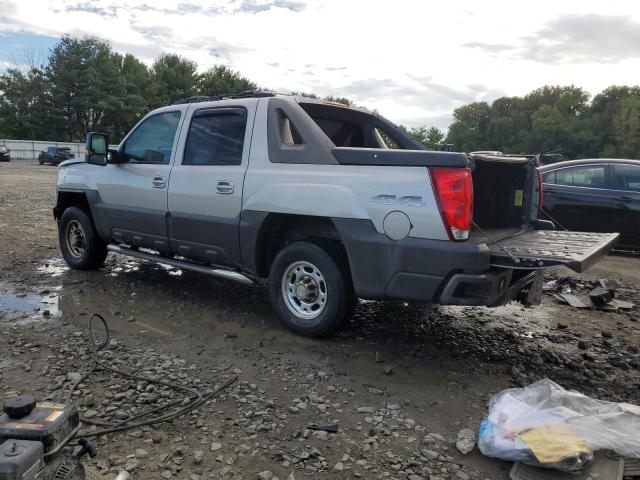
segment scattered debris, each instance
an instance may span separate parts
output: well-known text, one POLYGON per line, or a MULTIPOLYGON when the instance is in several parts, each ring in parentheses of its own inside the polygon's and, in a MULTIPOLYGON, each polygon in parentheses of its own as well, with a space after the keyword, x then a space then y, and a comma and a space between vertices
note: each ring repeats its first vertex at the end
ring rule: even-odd
POLYGON ((307 427, 309 430, 318 431, 324 431, 328 433, 337 433, 338 431, 338 425, 336 424, 332 424, 323 426, 319 426, 314 424, 312 424, 307 427))
POLYGON ((481 422, 478 445, 482 453, 487 456, 524 463, 530 465, 556 469, 564 472, 577 473, 593 462, 595 451, 607 449, 628 457, 640 457, 640 437, 637 433, 637 426, 640 422, 640 407, 627 403, 616 403, 597 400, 575 391, 566 390, 550 380, 544 379, 523 388, 505 390, 491 399, 488 417, 481 422))
POLYGON ((592 308, 594 307, 607 310, 630 310, 635 308, 634 303, 615 298, 617 289, 622 288, 622 284, 618 281, 614 279, 600 279, 596 282, 587 282, 582 284, 572 277, 561 277, 545 281, 542 290, 551 293, 559 302, 568 304, 575 308, 592 308), (583 292, 590 290, 586 294, 583 292))
POLYGON ((476 442, 476 437, 474 431, 468 428, 464 428, 459 431, 457 436, 456 447, 461 453, 465 455, 469 453, 474 449, 476 442))

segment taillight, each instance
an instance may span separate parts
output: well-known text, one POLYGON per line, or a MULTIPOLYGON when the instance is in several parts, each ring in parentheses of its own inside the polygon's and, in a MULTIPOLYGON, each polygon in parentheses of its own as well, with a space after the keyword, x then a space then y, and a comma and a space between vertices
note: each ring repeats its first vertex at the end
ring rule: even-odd
POLYGON ((468 240, 473 214, 473 187, 471 170, 467 168, 439 168, 430 168, 431 177, 443 220, 448 233, 452 240, 468 240))

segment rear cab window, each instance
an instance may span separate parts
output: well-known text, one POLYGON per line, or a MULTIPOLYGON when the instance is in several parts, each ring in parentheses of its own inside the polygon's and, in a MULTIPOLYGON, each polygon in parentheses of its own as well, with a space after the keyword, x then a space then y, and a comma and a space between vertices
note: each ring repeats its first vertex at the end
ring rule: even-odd
POLYGON ((344 106, 338 106, 333 103, 315 102, 306 102, 302 101, 298 104, 312 119, 332 142, 338 147, 393 149, 416 149, 420 147, 411 138, 385 119, 369 112, 344 106))

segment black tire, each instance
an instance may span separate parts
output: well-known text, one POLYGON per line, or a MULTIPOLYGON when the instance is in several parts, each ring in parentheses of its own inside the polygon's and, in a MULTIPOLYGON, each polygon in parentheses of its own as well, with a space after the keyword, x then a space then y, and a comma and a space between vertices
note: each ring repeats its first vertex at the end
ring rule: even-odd
POLYGON ((58 228, 59 243, 62 254, 66 262, 71 268, 85 270, 96 269, 103 265, 107 252, 106 246, 97 233, 90 217, 81 209, 77 207, 69 207, 64 212, 60 220, 58 228))
POLYGON ((269 277, 269 290, 272 303, 279 316, 286 326, 297 333, 310 337, 321 337, 329 335, 341 328, 349 317, 354 300, 352 285, 348 269, 338 257, 319 246, 308 242, 295 242, 285 247, 276 257, 271 266, 269 277), (299 291, 303 291, 310 296, 300 298, 299 291), (309 304, 314 305, 305 312, 301 311, 309 304), (299 315, 309 315, 313 318, 304 318, 299 315))

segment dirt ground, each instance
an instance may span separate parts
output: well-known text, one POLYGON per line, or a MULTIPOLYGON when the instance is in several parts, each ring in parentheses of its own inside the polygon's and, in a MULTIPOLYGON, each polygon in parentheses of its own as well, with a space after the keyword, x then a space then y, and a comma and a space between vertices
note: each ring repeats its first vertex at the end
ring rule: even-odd
MULTIPOLYGON (((332 338, 314 341, 291 334, 282 327, 270 307, 265 286, 246 287, 192 273, 110 254, 103 269, 91 273, 68 270, 58 251, 56 225, 52 216, 57 168, 23 161, 0 165, 0 396, 32 391, 40 399, 64 400, 75 379, 92 365, 85 331, 88 317, 98 311, 108 320, 113 340, 100 357, 121 369, 188 383, 206 389, 238 375, 239 379, 229 390, 185 416, 166 423, 101 437, 97 442, 99 456, 90 463, 109 478, 124 467, 138 479, 273 478, 507 479, 511 464, 482 456, 478 449, 464 456, 454 447, 458 430, 467 427, 477 432, 492 394, 545 377, 598 398, 640 402, 639 354, 640 327, 638 310, 624 311, 579 310, 559 303, 548 293, 539 307, 527 308, 514 304, 496 309, 452 307, 362 301, 349 328, 332 338), (337 424, 337 434, 307 428, 337 424)), ((81 382, 72 395, 83 416, 104 420, 123 419, 177 397, 170 389, 98 372, 81 382)), ((578 279, 616 278, 624 285, 618 297, 640 304, 639 275, 640 257, 610 256, 578 279)))

